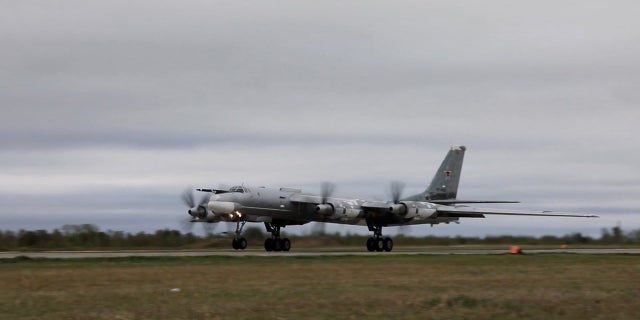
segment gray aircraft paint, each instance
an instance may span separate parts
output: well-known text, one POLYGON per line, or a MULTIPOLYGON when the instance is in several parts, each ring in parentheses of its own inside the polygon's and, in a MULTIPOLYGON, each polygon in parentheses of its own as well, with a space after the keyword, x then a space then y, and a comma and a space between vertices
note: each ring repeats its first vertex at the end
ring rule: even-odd
POLYGON ((456 199, 463 161, 466 148, 465 146, 461 146, 457 147, 452 147, 447 154, 445 158, 436 172, 427 188, 422 193, 407 197, 401 200, 408 201, 426 201, 435 200, 456 199))
MULTIPOLYGON (((338 198, 311 194, 298 189, 286 188, 271 188, 247 186, 235 186, 227 190, 203 189, 198 190, 213 193, 207 202, 190 209, 189 213, 193 218, 192 222, 214 222, 225 221, 238 222, 236 237, 240 236, 241 228, 240 223, 251 222, 264 222, 268 231, 274 226, 278 228, 273 238, 279 237, 279 228, 289 225, 300 225, 312 222, 319 222, 358 225, 366 225, 380 239, 382 227, 419 224, 434 224, 456 222, 461 218, 483 218, 487 215, 561 216, 570 217, 596 217, 591 215, 583 215, 545 211, 510 210, 473 208, 454 204, 466 202, 456 198, 463 160, 466 149, 463 145, 451 148, 424 192, 396 201, 382 201, 338 198)), ((480 200, 467 203, 485 203, 505 201, 484 201, 480 200)))

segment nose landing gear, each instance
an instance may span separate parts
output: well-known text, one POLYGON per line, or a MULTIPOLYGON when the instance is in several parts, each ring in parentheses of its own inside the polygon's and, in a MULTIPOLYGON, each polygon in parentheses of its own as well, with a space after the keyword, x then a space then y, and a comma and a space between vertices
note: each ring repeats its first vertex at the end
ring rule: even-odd
POLYGON ((234 238, 232 241, 232 245, 233 249, 238 250, 242 250, 246 249, 247 245, 247 240, 243 237, 241 237, 242 230, 245 224, 246 224, 246 220, 244 220, 236 222, 236 229, 235 233, 234 238))

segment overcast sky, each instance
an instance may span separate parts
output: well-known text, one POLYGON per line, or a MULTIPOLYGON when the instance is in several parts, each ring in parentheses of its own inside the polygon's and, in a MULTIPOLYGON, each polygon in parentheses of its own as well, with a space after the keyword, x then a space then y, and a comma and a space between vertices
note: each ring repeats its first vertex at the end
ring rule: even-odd
MULTIPOLYGON (((506 208, 558 210, 599 214, 601 219, 510 218, 464 219, 460 225, 414 226, 409 232, 416 235, 563 234, 578 232, 598 236, 601 229, 621 224, 624 229, 640 229, 640 4, 636 1, 187 1, 82 1, 4 1, 0 3, 0 229, 50 229, 67 224, 94 223, 104 230, 149 231, 164 228, 178 228, 187 215, 178 195, 188 186, 199 187, 240 184, 299 187, 317 192, 321 181, 335 182, 338 196, 387 199, 390 180, 405 181, 407 194, 423 190, 451 145, 468 146, 458 198, 519 200, 524 203, 506 208)), ((366 227, 337 227, 327 229, 367 234, 366 227)), ((289 227, 285 231, 304 232, 310 227, 289 227)))

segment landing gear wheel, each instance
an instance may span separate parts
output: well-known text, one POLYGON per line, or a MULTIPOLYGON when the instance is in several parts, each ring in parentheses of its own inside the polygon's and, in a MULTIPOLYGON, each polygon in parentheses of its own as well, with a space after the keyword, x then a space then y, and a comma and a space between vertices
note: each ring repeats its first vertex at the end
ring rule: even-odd
POLYGON ((282 238, 282 251, 288 252, 289 250, 290 252, 291 244, 291 243, 289 239, 288 238, 284 238, 283 240, 282 238))
POLYGON ((273 240, 273 251, 280 252, 278 251, 282 251, 283 243, 283 241, 281 239, 277 238, 273 240))
POLYGON ((289 251, 291 247, 291 241, 287 238, 281 238, 280 229, 286 225, 281 222, 277 223, 269 222, 265 222, 265 227, 267 232, 271 233, 271 237, 265 240, 264 248, 268 252, 273 251, 277 252, 282 251, 289 251))
POLYGON ((264 245, 265 251, 269 252, 273 251, 273 239, 269 238, 267 240, 266 238, 264 245))
POLYGON ((235 235, 232 241, 232 245, 233 249, 238 250, 242 250, 246 249, 247 245, 247 243, 246 239, 240 236, 243 228, 246 223, 246 220, 236 221, 236 226, 235 235))
POLYGON ((241 238, 236 241, 237 243, 238 249, 242 250, 246 249, 247 245, 247 240, 245 238, 241 238))
POLYGON ((375 251, 380 252, 382 252, 384 250, 383 245, 384 247, 384 242, 382 238, 376 238, 374 244, 375 242, 375 251))
POLYGON ((368 239, 366 245, 368 251, 371 252, 375 251, 375 239, 371 237, 369 238, 368 239))
POLYGON ((388 252, 393 249, 393 240, 389 237, 382 237, 382 231, 383 225, 375 223, 375 221, 367 220, 367 224, 369 231, 373 232, 373 236, 367 240, 367 250, 371 252, 375 251, 378 252, 386 251, 388 252))
POLYGON ((393 247, 393 241, 391 238, 387 237, 383 239, 383 250, 388 252, 392 251, 393 247))
POLYGON ((247 241, 245 238, 241 238, 235 239, 235 237, 232 241, 232 245, 233 249, 238 250, 242 250, 246 249, 247 245, 247 241))

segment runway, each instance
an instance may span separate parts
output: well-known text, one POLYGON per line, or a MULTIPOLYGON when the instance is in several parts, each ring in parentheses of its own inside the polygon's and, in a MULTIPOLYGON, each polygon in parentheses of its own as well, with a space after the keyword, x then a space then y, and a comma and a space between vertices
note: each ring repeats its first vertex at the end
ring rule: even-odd
MULTIPOLYGON (((0 259, 8 259, 21 256, 32 258, 66 259, 99 258, 142 257, 185 257, 208 256, 251 257, 306 257, 329 256, 346 256, 403 255, 491 255, 508 254, 508 249, 476 249, 454 248, 438 248, 431 250, 427 249, 419 250, 399 250, 391 252, 371 252, 354 250, 350 251, 322 251, 300 250, 288 252, 266 252, 258 249, 242 251, 228 250, 130 250, 108 251, 57 251, 23 252, 10 251, 6 252, 0 252, 0 259)), ((587 248, 573 249, 529 249, 523 248, 523 254, 640 254, 640 248, 597 248, 591 249, 587 248)))

